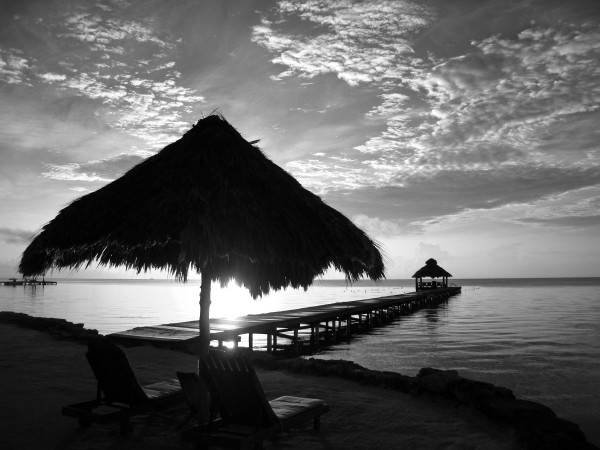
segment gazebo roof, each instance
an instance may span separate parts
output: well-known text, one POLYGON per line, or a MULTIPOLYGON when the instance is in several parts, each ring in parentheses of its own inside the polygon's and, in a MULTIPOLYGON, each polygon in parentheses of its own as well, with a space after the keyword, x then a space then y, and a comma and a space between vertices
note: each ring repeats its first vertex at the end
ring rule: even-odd
POLYGON ((425 262, 427 264, 417 271, 411 278, 418 278, 429 277, 433 278, 444 277, 452 277, 452 275, 438 265, 436 259, 431 258, 425 262))

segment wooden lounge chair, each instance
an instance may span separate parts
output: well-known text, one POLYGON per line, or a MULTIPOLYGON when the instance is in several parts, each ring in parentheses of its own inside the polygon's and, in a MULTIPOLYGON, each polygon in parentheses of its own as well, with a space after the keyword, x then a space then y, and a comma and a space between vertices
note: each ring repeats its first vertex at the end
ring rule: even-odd
MULTIPOLYGON (((193 441, 207 449, 210 444, 230 448, 249 448, 253 446, 260 448, 263 440, 276 438, 279 433, 304 425, 312 420, 315 431, 319 429, 321 415, 329 411, 329 407, 323 400, 289 396, 280 397, 268 402, 254 369, 239 356, 221 351, 211 351, 208 357, 200 361, 200 370, 202 378, 208 387, 213 405, 209 424, 203 427, 198 426, 184 431, 183 436, 184 440, 193 441), (219 418, 215 420, 215 412, 219 414, 219 418)), ((197 375, 178 373, 185 396, 190 403, 199 400, 197 375)))
POLYGON ((97 390, 96 399, 62 407, 62 415, 78 418, 81 426, 88 426, 94 423, 106 423, 119 420, 121 432, 125 433, 131 431, 129 420, 130 416, 144 412, 150 409, 163 407, 184 400, 183 393, 177 379, 166 380, 141 387, 125 354, 119 347, 107 338, 103 337, 98 337, 89 339, 88 346, 87 359, 97 380, 97 390))

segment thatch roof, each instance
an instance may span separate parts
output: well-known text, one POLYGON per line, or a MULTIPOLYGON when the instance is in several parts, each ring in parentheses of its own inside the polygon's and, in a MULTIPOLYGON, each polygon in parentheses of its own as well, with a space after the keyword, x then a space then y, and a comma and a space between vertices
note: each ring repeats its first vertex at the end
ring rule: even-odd
POLYGON ((355 281, 365 275, 375 280, 384 277, 384 267, 378 246, 348 219, 301 186, 293 177, 268 159, 257 147, 249 143, 222 117, 210 116, 201 120, 180 139, 131 169, 120 178, 98 190, 76 200, 66 207, 35 237, 22 256, 19 269, 24 276, 40 275, 54 268, 76 268, 96 262, 101 265, 126 267, 140 272, 150 269, 166 269, 179 278, 186 280, 190 268, 199 272, 209 267, 212 279, 224 283, 234 278, 250 289, 253 297, 288 285, 305 288, 330 267, 344 272, 348 280, 355 281))
POLYGON ((432 278, 445 277, 452 277, 452 275, 438 265, 436 259, 431 258, 425 262, 427 264, 417 271, 411 278, 419 278, 428 277, 432 278))

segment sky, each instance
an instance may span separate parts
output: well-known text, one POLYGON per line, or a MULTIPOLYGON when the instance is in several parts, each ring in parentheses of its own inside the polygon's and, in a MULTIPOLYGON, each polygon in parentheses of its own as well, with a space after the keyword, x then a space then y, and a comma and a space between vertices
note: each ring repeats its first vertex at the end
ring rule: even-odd
MULTIPOLYGON (((431 257, 457 278, 600 276, 600 3, 596 0, 432 0, 410 1, 123 0, 0 0, 0 277, 15 276, 20 256, 33 235, 74 199, 98 189, 184 134, 196 121, 217 110, 249 141, 258 139, 263 152, 331 206, 343 213, 383 246, 388 278, 408 278, 431 257)), ((93 270, 77 276, 121 276, 123 272, 93 270)))

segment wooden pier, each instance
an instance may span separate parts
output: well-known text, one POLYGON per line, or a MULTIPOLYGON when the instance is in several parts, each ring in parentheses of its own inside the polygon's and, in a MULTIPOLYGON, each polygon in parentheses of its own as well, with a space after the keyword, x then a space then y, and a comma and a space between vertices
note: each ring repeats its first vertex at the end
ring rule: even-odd
MULTIPOLYGON (((298 353, 300 345, 308 344, 314 347, 332 342, 341 338, 348 338, 352 335, 386 323, 397 316, 409 314, 420 309, 434 306, 446 301, 451 296, 460 293, 461 287, 449 287, 438 289, 383 297, 313 306, 306 308, 231 318, 210 318, 211 331, 210 339, 221 347, 227 342, 238 348, 242 336, 247 336, 246 341, 249 349, 254 349, 254 335, 264 335, 266 339, 266 350, 271 353, 279 347, 290 347, 298 353)), ((142 327, 108 335, 112 338, 122 341, 132 340, 166 344, 172 346, 193 344, 199 337, 198 320, 185 322, 142 327)))
POLYGON ((43 285, 41 286, 50 285, 55 285, 58 283, 55 281, 51 281, 31 279, 24 279, 18 280, 15 278, 11 278, 7 281, 0 281, 0 285, 9 286, 34 286, 43 285))

